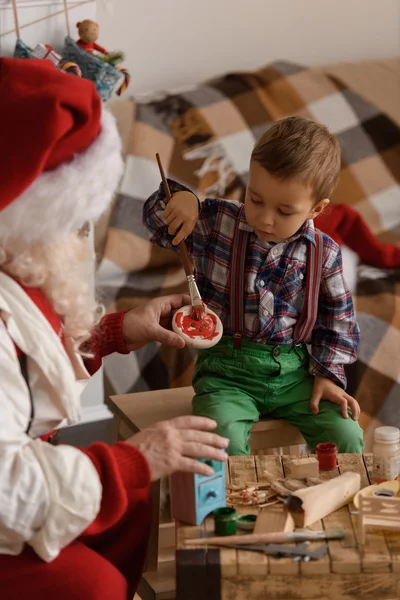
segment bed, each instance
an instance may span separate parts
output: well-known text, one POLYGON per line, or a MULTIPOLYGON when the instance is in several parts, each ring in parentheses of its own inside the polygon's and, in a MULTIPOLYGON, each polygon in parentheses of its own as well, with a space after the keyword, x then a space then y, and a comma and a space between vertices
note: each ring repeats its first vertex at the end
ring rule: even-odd
MULTIPOLYGON (((247 179, 248 160, 254 141, 274 120, 291 115, 301 115, 326 123, 338 136, 344 147, 341 179, 332 201, 349 204, 360 213, 380 241, 400 244, 400 59, 331 65, 325 68, 312 69, 286 61, 276 61, 256 71, 229 73, 176 95, 161 94, 147 102, 121 101, 109 106, 116 116, 123 141, 125 156, 125 172, 111 210, 97 226, 96 243, 98 254, 97 286, 108 311, 134 307, 155 296, 186 291, 185 278, 175 253, 151 246, 145 237, 141 220, 143 203, 160 182, 154 155, 159 152, 169 176, 188 185, 201 196, 213 195, 242 200, 247 179)), ((362 408, 361 424, 365 431, 366 447, 370 449, 373 429, 380 424, 400 425, 400 271, 384 271, 358 264, 354 298, 362 335, 358 362, 347 369, 348 391, 358 399, 362 408)), ((151 344, 132 355, 106 358, 104 368, 107 392, 124 393, 190 385, 195 356, 194 351, 188 348, 178 351, 151 344)))

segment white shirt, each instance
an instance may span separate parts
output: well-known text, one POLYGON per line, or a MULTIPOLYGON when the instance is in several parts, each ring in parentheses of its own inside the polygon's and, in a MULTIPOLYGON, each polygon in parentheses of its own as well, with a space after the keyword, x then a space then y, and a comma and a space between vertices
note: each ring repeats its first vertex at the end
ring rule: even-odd
POLYGON ((88 375, 79 356, 74 352, 70 341, 66 341, 67 351, 45 317, 25 292, 12 278, 0 271, 0 554, 20 554, 26 542, 47 563, 57 557, 59 551, 80 535, 95 518, 100 509, 102 486, 97 472, 91 460, 78 449, 68 446, 54 446, 33 437, 44 434, 61 425, 77 423, 80 417, 80 397, 82 390, 82 379, 87 379, 88 375), (27 364, 34 407, 34 416, 29 436, 25 433, 31 414, 31 402, 28 388, 22 376, 14 342, 27 357, 27 364))

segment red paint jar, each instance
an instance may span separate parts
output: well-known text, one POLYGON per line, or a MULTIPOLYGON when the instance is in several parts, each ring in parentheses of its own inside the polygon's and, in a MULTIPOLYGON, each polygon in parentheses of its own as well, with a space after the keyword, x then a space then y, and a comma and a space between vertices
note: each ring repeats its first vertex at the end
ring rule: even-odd
POLYGON ((322 471, 334 470, 337 466, 337 448, 336 444, 332 443, 319 443, 316 448, 317 457, 319 464, 319 469, 322 471))

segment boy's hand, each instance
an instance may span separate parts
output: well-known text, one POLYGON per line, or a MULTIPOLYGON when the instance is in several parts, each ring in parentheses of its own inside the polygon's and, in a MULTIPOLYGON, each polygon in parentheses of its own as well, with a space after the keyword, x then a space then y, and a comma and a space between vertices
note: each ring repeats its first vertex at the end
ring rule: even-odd
POLYGON ((183 191, 173 194, 164 211, 164 217, 168 225, 168 233, 175 236, 172 242, 173 245, 177 245, 191 234, 196 224, 199 212, 197 199, 195 195, 190 192, 183 191))
POLYGON ((326 378, 316 375, 310 404, 311 412, 316 415, 319 411, 319 405, 321 400, 326 400, 339 405, 341 408, 341 413, 344 418, 348 418, 348 408, 352 409, 351 410, 353 420, 358 420, 360 415, 360 407, 357 401, 353 397, 349 395, 332 381, 326 378))

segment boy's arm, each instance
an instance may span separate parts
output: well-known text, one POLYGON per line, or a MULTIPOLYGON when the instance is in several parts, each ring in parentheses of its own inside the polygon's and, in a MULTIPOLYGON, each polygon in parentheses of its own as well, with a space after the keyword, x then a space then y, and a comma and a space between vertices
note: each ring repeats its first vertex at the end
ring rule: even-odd
MULTIPOLYGON (((199 210, 198 219, 192 234, 185 238, 189 253, 194 256, 201 254, 206 248, 211 239, 212 234, 215 229, 219 207, 219 204, 224 201, 208 199, 201 203, 192 191, 185 186, 172 180, 168 179, 169 188, 172 195, 183 191, 192 193, 197 198, 199 210)), ((159 189, 150 196, 144 205, 143 212, 143 224, 150 237, 150 241, 155 244, 162 247, 177 250, 177 246, 172 245, 173 235, 168 234, 168 226, 164 217, 164 212, 166 205, 166 200, 163 185, 161 182, 159 189)))
POLYGON ((342 258, 339 246, 329 239, 328 256, 324 267, 319 298, 318 317, 312 335, 312 350, 310 360, 310 370, 313 375, 318 375, 330 379, 344 389, 347 383, 343 365, 353 363, 357 358, 357 351, 360 339, 359 327, 355 319, 353 301, 344 279, 343 275, 342 258))

